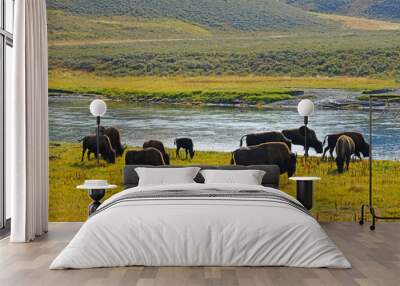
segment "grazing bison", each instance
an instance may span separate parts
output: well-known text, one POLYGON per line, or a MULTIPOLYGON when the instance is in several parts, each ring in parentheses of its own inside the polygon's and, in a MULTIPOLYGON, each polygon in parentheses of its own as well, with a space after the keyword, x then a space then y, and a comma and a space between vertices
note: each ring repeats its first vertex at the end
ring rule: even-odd
POLYGON ((243 145, 243 140, 246 136, 246 145, 248 146, 252 146, 259 145, 264 143, 273 142, 281 142, 285 143, 288 147, 290 150, 292 142, 281 133, 279 132, 271 131, 273 132, 268 132, 249 134, 242 136, 240 142, 240 147, 244 146, 243 145))
POLYGON ((338 138, 335 148, 335 150, 337 155, 336 159, 336 163, 338 170, 339 173, 343 173, 344 165, 345 162, 347 170, 349 170, 349 166, 352 154, 354 153, 355 149, 355 144, 352 138, 348 136, 344 135, 343 135, 338 138))
MULTIPOLYGON (((105 132, 107 128, 103 126, 99 126, 99 131, 101 135, 105 135, 105 132)), ((95 132, 97 132, 97 128, 96 126, 95 132)))
POLYGON ((192 160, 195 154, 193 142, 191 138, 176 138, 174 142, 174 145, 176 145, 176 157, 179 158, 180 158, 179 152, 181 148, 185 150, 186 158, 187 160, 188 158, 188 152, 192 160))
POLYGON ((150 141, 146 141, 143 145, 143 149, 144 149, 152 147, 160 151, 163 157, 165 164, 168 165, 170 164, 170 160, 169 156, 166 152, 163 144, 161 141, 153 140, 148 140, 150 141))
POLYGON ((165 163, 161 152, 157 149, 153 147, 150 147, 142 150, 134 151, 132 150, 127 152, 125 156, 125 164, 128 165, 149 165, 156 166, 165 165, 165 163))
POLYGON ((321 141, 319 141, 316 135, 315 131, 304 126, 301 126, 301 127, 297 129, 283 130, 282 133, 285 137, 291 140, 292 144, 296 145, 300 145, 304 147, 305 143, 305 133, 307 133, 307 150, 305 150, 308 154, 308 151, 310 147, 314 149, 317 153, 322 153, 323 151, 323 145, 321 141))
POLYGON ((295 172, 296 168, 296 155, 291 152, 286 144, 281 142, 271 142, 254 146, 242 147, 232 152, 231 164, 242 165, 248 166, 249 165, 266 165, 270 164, 279 165, 281 174, 288 172, 287 173, 290 178, 295 172))
POLYGON ((354 155, 361 159, 361 153, 364 157, 368 157, 370 152, 370 146, 365 140, 362 134, 358 132, 341 132, 343 133, 332 134, 326 135, 323 144, 324 146, 326 141, 328 145, 329 146, 325 147, 322 157, 324 159, 327 151, 329 150, 332 160, 333 158, 333 152, 337 143, 337 140, 343 135, 349 136, 354 142, 355 146, 354 155))
POLYGON ((121 143, 121 138, 120 133, 118 129, 114 127, 107 127, 100 126, 100 133, 101 135, 105 135, 109 137, 111 144, 116 153, 117 156, 122 156, 126 148, 121 143))
MULTIPOLYGON (((100 136, 99 137, 99 152, 102 157, 109 163, 115 163, 116 155, 116 153, 112 146, 108 136, 102 135, 100 136)), ((87 136, 82 139, 82 157, 81 161, 83 161, 86 151, 88 150, 87 156, 89 161, 90 159, 90 154, 94 152, 96 159, 97 157, 97 136, 95 135, 89 135, 91 136, 87 136)))

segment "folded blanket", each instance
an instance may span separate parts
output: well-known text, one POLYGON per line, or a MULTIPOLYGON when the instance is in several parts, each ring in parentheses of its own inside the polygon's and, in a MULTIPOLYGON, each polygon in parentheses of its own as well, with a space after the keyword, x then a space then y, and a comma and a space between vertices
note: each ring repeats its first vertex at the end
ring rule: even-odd
POLYGON ((227 199, 241 199, 252 200, 250 199, 262 200, 284 204, 291 206, 309 215, 311 215, 306 208, 300 203, 281 194, 264 190, 248 190, 250 189, 230 191, 224 189, 210 188, 199 190, 171 190, 157 191, 135 192, 128 193, 111 200, 100 206, 96 212, 92 213, 91 217, 112 207, 122 202, 158 199, 172 199, 177 200, 194 199, 216 199, 220 198, 227 199))

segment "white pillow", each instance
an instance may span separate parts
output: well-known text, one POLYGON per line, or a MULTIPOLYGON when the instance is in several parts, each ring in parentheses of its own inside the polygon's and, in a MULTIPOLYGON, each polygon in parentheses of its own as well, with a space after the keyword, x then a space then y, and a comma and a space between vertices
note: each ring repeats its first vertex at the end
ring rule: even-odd
POLYGON ((138 175, 139 179, 138 186, 160 185, 175 184, 180 184, 195 183, 194 179, 199 172, 200 168, 196 167, 174 168, 154 168, 138 167, 134 169, 138 175))
POLYGON ((262 180, 266 172, 261 170, 215 170, 209 169, 211 170, 203 170, 199 173, 201 173, 205 180, 205 184, 217 183, 236 184, 258 185, 262 185, 262 180))

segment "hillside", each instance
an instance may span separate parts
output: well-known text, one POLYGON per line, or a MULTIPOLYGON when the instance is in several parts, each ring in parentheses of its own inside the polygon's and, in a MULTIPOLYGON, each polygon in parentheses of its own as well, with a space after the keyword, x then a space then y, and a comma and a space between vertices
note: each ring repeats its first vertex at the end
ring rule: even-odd
POLYGON ((302 8, 310 11, 326 13, 334 13, 355 16, 362 16, 372 18, 390 20, 400 20, 400 5, 399 0, 325 0, 287 0, 286 2, 296 7, 302 8))
POLYGON ((285 0, 195 0, 171 0, 168 6, 166 0, 130 1, 126 0, 48 0, 49 67, 50 71, 67 70, 88 72, 106 76, 165 76, 184 75, 188 76, 211 75, 226 75, 343 76, 357 77, 374 76, 396 78, 400 78, 400 22, 391 22, 331 14, 308 12, 284 3, 285 0))
POLYGON ((153 19, 158 18, 166 18, 175 19, 198 24, 208 27, 216 28, 226 30, 232 29, 249 31, 266 30, 286 29, 291 28, 314 27, 327 26, 327 22, 322 20, 299 8, 289 5, 283 0, 205 0, 201 1, 195 0, 48 0, 48 8, 55 9, 60 9, 73 14, 78 15, 115 16, 131 16, 149 18, 153 19))

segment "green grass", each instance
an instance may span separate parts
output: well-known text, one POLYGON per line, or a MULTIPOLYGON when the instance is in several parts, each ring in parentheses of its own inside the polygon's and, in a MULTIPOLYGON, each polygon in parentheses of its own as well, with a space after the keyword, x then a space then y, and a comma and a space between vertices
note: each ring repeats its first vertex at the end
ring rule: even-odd
POLYGON ((400 84, 394 80, 386 79, 357 78, 345 77, 321 77, 317 78, 309 77, 278 77, 256 76, 219 76, 185 77, 181 76, 171 77, 156 77, 102 76, 89 73, 62 71, 50 72, 49 81, 50 94, 57 94, 61 92, 68 92, 82 94, 95 94, 117 99, 129 101, 150 102, 181 103, 217 103, 230 104, 234 103, 255 104, 263 104, 292 98, 295 92, 304 88, 337 88, 357 90, 371 90, 385 88, 399 88, 400 84))
POLYGON ((167 77, 149 76, 104 76, 91 73, 81 72, 74 72, 66 70, 49 72, 49 88, 65 90, 76 92, 82 92, 99 89, 119 89, 127 92, 131 91, 150 92, 181 92, 204 91, 208 92, 225 91, 252 92, 258 92, 267 91, 271 93, 275 93, 305 88, 337 88, 357 90, 371 90, 387 88, 400 88, 400 83, 393 79, 377 79, 365 77, 301 77, 279 76, 226 75, 222 76, 171 76, 167 77))
MULTIPOLYGON (((400 101, 400 96, 396 94, 385 93, 383 94, 374 94, 372 98, 373 101, 382 101, 387 102, 385 101, 389 100, 389 102, 396 102, 400 101)), ((357 97, 358 100, 367 101, 369 101, 369 95, 362 95, 357 97)))
MULTIPOLYGON (((50 146, 50 188, 49 221, 84 221, 87 216, 87 207, 91 200, 85 191, 75 189, 75 186, 80 184, 86 179, 106 179, 111 183, 122 186, 122 178, 123 160, 119 157, 115 165, 111 165, 102 161, 100 166, 96 166, 96 160, 80 162, 81 149, 80 144, 60 142, 52 142, 50 146)), ((313 215, 320 221, 354 221, 359 213, 359 206, 368 200, 368 166, 367 161, 351 163, 350 171, 343 174, 337 174, 335 162, 321 162, 319 158, 310 158, 306 166, 299 157, 296 175, 312 175, 319 176, 323 179, 316 184, 314 199, 313 215)), ((374 161, 374 201, 380 214, 400 216, 400 162, 388 161, 374 161)), ((192 161, 178 160, 173 155, 171 163, 177 165, 204 164, 209 165, 224 165, 229 164, 231 154, 220 152, 196 152, 196 155, 192 161)), ((282 175, 280 189, 295 196, 295 184, 287 179, 287 175, 282 175)), ((117 192, 121 191, 121 187, 117 189, 107 193, 107 197, 117 192)), ((173 154, 172 150, 168 150, 171 155, 173 154)))
POLYGON ((48 36, 51 44, 56 45, 69 45, 78 44, 84 41, 88 41, 88 44, 98 43, 108 40, 113 40, 117 42, 124 39, 158 39, 168 37, 172 38, 193 37, 197 38, 210 36, 211 32, 207 29, 203 27, 176 19, 161 18, 155 19, 144 18, 124 16, 87 16, 83 17, 77 15, 69 14, 62 10, 48 9, 48 15, 49 25, 50 27, 48 36))

